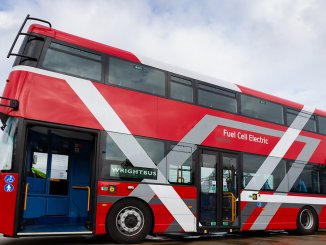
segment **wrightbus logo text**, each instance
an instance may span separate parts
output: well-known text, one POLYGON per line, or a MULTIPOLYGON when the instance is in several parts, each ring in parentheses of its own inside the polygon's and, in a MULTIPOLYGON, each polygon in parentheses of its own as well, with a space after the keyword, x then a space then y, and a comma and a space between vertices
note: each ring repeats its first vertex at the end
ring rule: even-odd
POLYGON ((228 131, 227 129, 223 129, 223 136, 225 137, 242 140, 258 143, 263 144, 269 144, 268 139, 269 138, 259 136, 255 136, 255 135, 249 133, 245 133, 237 131, 228 131))
POLYGON ((111 177, 122 177, 127 178, 146 179, 157 179, 157 169, 147 168, 134 167, 130 166, 126 167, 126 166, 115 165, 111 165, 110 174, 111 177))

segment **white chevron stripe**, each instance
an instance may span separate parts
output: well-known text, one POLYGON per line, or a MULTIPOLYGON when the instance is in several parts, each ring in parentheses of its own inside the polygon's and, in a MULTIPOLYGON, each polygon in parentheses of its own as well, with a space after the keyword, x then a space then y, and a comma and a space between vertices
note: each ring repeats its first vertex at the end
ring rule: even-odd
POLYGON ((258 193, 255 191, 248 191, 244 190, 241 194, 241 201, 250 202, 261 203, 259 202, 267 203, 271 203, 292 204, 297 204, 318 205, 326 205, 326 197, 320 197, 300 196, 295 196, 291 195, 291 196, 288 195, 283 193, 265 194, 259 194, 259 196, 257 200, 253 200, 251 196, 258 193))
POLYGON ((260 190, 269 177, 277 166, 286 153, 292 145, 299 135, 301 131, 309 119, 309 117, 301 117, 301 114, 307 112, 307 108, 304 108, 298 115, 291 125, 284 134, 273 149, 269 155, 255 174, 254 176, 247 185, 245 189, 248 190, 260 190), (300 128, 296 128, 290 127, 293 125, 300 125, 300 128), (275 157, 277 158, 275 161, 275 157))

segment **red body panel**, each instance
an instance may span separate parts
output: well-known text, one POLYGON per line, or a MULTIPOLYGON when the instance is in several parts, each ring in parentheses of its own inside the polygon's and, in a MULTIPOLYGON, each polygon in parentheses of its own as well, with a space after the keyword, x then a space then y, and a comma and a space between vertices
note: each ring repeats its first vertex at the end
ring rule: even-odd
POLYGON ((295 229, 297 228, 296 221, 298 213, 300 209, 301 208, 280 208, 273 217, 266 229, 269 230, 288 230, 295 229))
POLYGON ((8 236, 14 236, 15 214, 16 208, 16 204, 18 185, 18 174, 4 173, 0 173, 0 195, 1 199, 0 204, 0 229, 2 233, 8 236), (15 180, 11 183, 14 187, 13 191, 11 192, 7 192, 4 190, 5 186, 7 183, 5 181, 5 177, 10 175, 14 176, 15 180))
MULTIPOLYGON (((97 195, 102 198, 104 198, 108 201, 100 201, 97 203, 96 222, 96 234, 106 234, 106 221, 107 215, 110 209, 115 202, 121 199, 129 196, 132 192, 140 183, 123 182, 99 181, 98 184, 98 190, 97 195), (117 192, 111 193, 108 191, 108 186, 115 186, 117 192)), ((154 233, 164 233, 171 225, 175 220, 175 219, 168 210, 161 202, 157 196, 154 196, 148 203, 151 210, 153 214, 154 222, 154 233)), ((197 197, 197 188, 188 186, 174 186, 175 190, 183 200, 192 200, 195 204, 197 197)), ((143 196, 136 197, 142 199, 146 198, 146 192, 143 196)), ((188 207, 195 211, 196 207, 188 207)), ((182 228, 178 231, 181 232, 182 228)))
POLYGON ((318 218, 319 218, 319 228, 321 229, 325 229, 326 227, 326 206, 324 206, 321 211, 318 218))
MULTIPOLYGON (((206 115, 210 115, 255 125, 285 132, 287 128, 283 126, 248 118, 238 115, 227 113, 189 104, 115 87, 93 82, 95 86, 112 107, 131 132, 136 135, 169 140, 178 142, 206 115)), ((8 83, 4 92, 4 96, 14 98, 20 101, 20 110, 16 112, 10 112, 11 115, 31 119, 75 126, 98 129, 102 130, 102 127, 80 99, 64 80, 49 77, 25 72, 15 71, 11 75, 8 83)), ((279 138, 261 134, 248 132, 242 130, 229 128, 222 126, 218 126, 201 144, 211 147, 227 149, 268 155, 277 143, 279 138), (268 140, 268 144, 249 139, 250 135, 254 138, 264 138, 268 140), (224 130, 232 133, 235 132, 235 137, 226 136, 224 130), (246 140, 242 139, 243 135, 247 135, 246 140)), ((302 131, 301 135, 319 139, 322 140, 311 159, 312 162, 326 164, 326 158, 324 152, 326 145, 326 136, 311 133, 302 131)), ((295 159, 305 144, 299 142, 295 142, 285 156, 290 159, 295 159)))

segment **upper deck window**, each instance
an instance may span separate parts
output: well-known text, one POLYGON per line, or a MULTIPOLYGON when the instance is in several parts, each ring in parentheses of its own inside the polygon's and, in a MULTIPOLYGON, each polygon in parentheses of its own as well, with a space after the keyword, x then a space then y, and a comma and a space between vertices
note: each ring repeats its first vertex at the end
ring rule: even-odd
MULTIPOLYGON (((300 117, 299 115, 299 111, 287 108, 287 125, 290 126, 292 124, 296 117, 298 117, 302 120, 307 120, 307 118, 309 118, 303 129, 309 131, 316 132, 316 124, 315 117, 316 116, 305 113, 304 112, 300 113, 300 117)), ((294 126, 295 128, 295 125, 294 126)))
POLYGON ((42 65, 45 68, 62 73, 76 76, 88 79, 100 81, 102 76, 102 71, 101 56, 84 51, 59 44, 55 43, 51 43, 50 47, 47 51, 42 65))
POLYGON ((227 91, 220 89, 208 86, 202 84, 198 84, 198 103, 201 105, 209 107, 216 109, 219 109, 235 113, 237 112, 237 106, 236 93, 227 91))
POLYGON ((326 136, 326 117, 324 117, 318 116, 319 126, 319 131, 321 134, 325 134, 326 136))
POLYGON ((193 91, 192 82, 189 80, 188 80, 174 76, 170 76, 171 81, 170 82, 170 97, 174 99, 181 100, 181 101, 193 103, 193 91))
POLYGON ((283 112, 283 108, 281 105, 268 101, 258 98, 249 96, 242 94, 241 97, 241 114, 247 116, 263 120, 269 121, 274 123, 283 124, 284 122, 283 112))
POLYGON ((109 72, 108 83, 132 89, 150 93, 156 95, 165 96, 165 73, 159 70, 145 66, 114 58, 110 58, 109 67, 109 72))

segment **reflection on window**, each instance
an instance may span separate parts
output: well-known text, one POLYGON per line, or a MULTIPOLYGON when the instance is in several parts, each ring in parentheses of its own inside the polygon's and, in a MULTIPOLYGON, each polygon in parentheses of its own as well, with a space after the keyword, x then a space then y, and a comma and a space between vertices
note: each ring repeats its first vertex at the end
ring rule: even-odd
MULTIPOLYGON (((109 134, 107 134, 104 144, 105 151, 103 153, 103 164, 101 173, 101 177, 105 179, 120 179, 136 181, 140 181, 143 179, 157 179, 157 175, 158 173, 157 169, 151 168, 145 168, 133 166, 132 162, 131 162, 120 149, 109 134)), ((136 139, 141 146, 156 165, 160 163, 164 157, 164 142, 159 141, 157 140, 140 137, 136 137, 136 139)), ((121 134, 116 134, 123 140, 124 136, 126 139, 124 140, 128 141, 130 136, 121 134)))
POLYGON ((158 165, 164 157, 164 142, 152 139, 144 138, 140 137, 136 137, 136 139, 138 142, 146 152, 147 154, 152 160, 156 165, 158 165))
POLYGON ((275 103, 258 98, 253 97, 241 94, 241 114, 258 119, 260 119, 280 124, 284 124, 283 111, 283 106, 280 105, 275 103))
POLYGON ((17 118, 9 118, 6 123, 7 125, 3 132, 0 128, 0 171, 3 170, 11 170, 12 166, 12 161, 14 144, 15 140, 16 133, 18 120, 17 118))
POLYGON ((193 91, 192 82, 188 80, 173 76, 171 76, 170 79, 171 79, 170 84, 170 94, 171 98, 183 101, 192 103, 193 101, 193 91))
POLYGON ((276 190, 284 178, 286 174, 286 161, 284 160, 280 160, 279 164, 277 166, 272 173, 273 174, 263 173, 263 176, 261 176, 256 174, 258 170, 266 159, 266 157, 262 156, 248 154, 244 154, 243 157, 243 186, 246 187, 249 182, 253 179, 254 183, 257 177, 258 178, 262 178, 267 179, 262 188, 262 190, 276 190))
POLYGON ((201 177, 201 192, 204 193, 216 193, 216 165, 217 161, 216 156, 215 154, 202 154, 201 177))
POLYGON ((201 105, 216 109, 219 109, 235 113, 237 112, 237 105, 236 94, 232 92, 226 91, 216 88, 208 86, 201 84, 199 84, 198 93, 198 103, 201 105))
POLYGON ((192 147, 187 145, 181 145, 175 146, 177 145, 172 145, 171 150, 167 157, 167 161, 169 174, 169 183, 191 184, 193 183, 192 171, 193 167, 192 151, 192 147))
POLYGON ((216 206, 217 198, 216 194, 217 190, 216 171, 217 158, 217 154, 201 153, 200 180, 200 188, 201 192, 200 199, 201 208, 200 217, 200 222, 205 226, 212 226, 212 225, 216 226, 217 222, 217 204, 216 206))
POLYGON ((70 47, 56 43, 51 43, 50 47, 53 48, 58 49, 81 56, 87 57, 93 59, 100 61, 101 61, 101 56, 88 52, 78 49, 70 47))
MULTIPOLYGON (((290 165, 291 169, 293 167, 298 168, 298 172, 299 171, 303 168, 302 172, 296 180, 296 181, 291 189, 291 192, 310 193, 320 193, 320 178, 318 168, 319 167, 309 163, 305 165, 304 164, 295 162, 296 163, 291 163, 290 165)), ((290 183, 294 182, 290 180, 290 182, 289 180, 290 183)), ((292 176, 288 177, 291 179, 292 176)))
POLYGON ((45 179, 47 175, 48 153, 47 155, 47 153, 35 152, 33 154, 32 167, 31 169, 34 176, 34 177, 38 178, 42 178, 45 179))
POLYGON ((326 135, 326 117, 323 117, 319 116, 318 118, 319 122, 319 132, 326 135))
MULTIPOLYGON (((315 116, 313 115, 308 114, 304 113, 301 113, 299 117, 300 117, 301 120, 307 120, 307 118, 309 118, 306 124, 303 129, 309 131, 316 132, 316 125, 315 116)), ((298 117, 299 111, 287 108, 287 125, 289 126, 292 124, 296 117, 298 117)))
POLYGON ((238 197, 237 196, 237 163, 238 159, 236 157, 230 156, 223 156, 223 167, 222 171, 223 177, 223 192, 232 192, 234 196, 238 197))
MULTIPOLYGON (((98 61, 92 60, 87 57, 99 56, 83 51, 79 51, 79 55, 85 56, 84 57, 78 56, 74 53, 68 53, 60 51, 55 49, 49 48, 45 56, 43 63, 43 67, 48 69, 62 73, 67 73, 65 74, 73 75, 84 78, 94 80, 101 81, 102 64, 98 61), (82 55, 85 53, 89 55, 82 55)), ((67 47, 61 49, 64 50, 68 49, 77 50, 77 49, 70 48, 62 45, 56 44, 56 48, 58 46, 67 47)))
POLYGON ((114 58, 111 58, 109 64, 109 76, 108 83, 116 85, 150 93, 156 95, 165 96, 165 72, 139 64, 129 62, 114 58))

